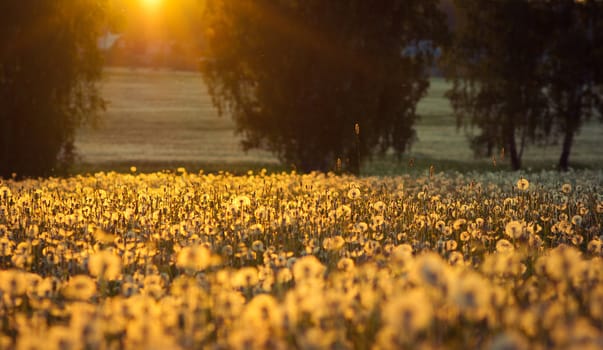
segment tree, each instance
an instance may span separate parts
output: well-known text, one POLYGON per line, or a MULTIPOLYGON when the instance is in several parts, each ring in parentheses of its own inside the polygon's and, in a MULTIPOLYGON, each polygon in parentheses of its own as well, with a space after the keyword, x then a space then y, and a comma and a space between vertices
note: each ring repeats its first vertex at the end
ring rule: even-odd
POLYGON ((17 1, 1 1, 0 6, 0 177, 9 177, 13 173, 23 176, 41 176, 51 174, 60 166, 66 165, 74 158, 74 133, 81 123, 92 120, 104 104, 94 83, 100 78, 102 61, 96 46, 104 19, 104 0, 45 0, 34 3, 17 1))
POLYGON ((549 41, 543 63, 545 67, 544 71, 547 77, 546 92, 551 110, 551 120, 554 125, 554 132, 562 137, 562 150, 558 165, 560 170, 567 170, 569 166, 569 158, 575 134, 580 130, 581 124, 599 110, 599 116, 603 110, 603 91, 599 90, 602 82, 597 75, 597 71, 603 63, 603 24, 603 5, 600 1, 588 0, 578 2, 573 0, 555 0, 549 2, 546 18, 551 22, 550 27, 554 29, 548 34, 549 41))
POLYGON ((455 0, 458 19, 455 34, 450 46, 445 49, 443 63, 445 73, 454 85, 447 94, 451 102, 459 126, 474 126, 480 129, 480 134, 470 136, 471 145, 477 154, 485 153, 490 156, 495 148, 508 152, 512 169, 519 169, 524 148, 527 142, 544 139, 549 133, 547 100, 542 91, 545 83, 541 70, 541 63, 547 31, 545 19, 538 6, 527 0, 495 0, 486 2, 479 0, 455 0))
POLYGON ((376 151, 384 152, 391 148, 399 155, 410 145, 415 136, 413 125, 416 119, 416 105, 428 87, 428 73, 434 54, 434 47, 445 38, 446 28, 443 14, 438 9, 436 0, 386 0, 382 1, 340 0, 307 0, 303 1, 267 0, 239 1, 214 0, 207 3, 206 35, 209 50, 202 66, 202 71, 212 97, 221 112, 230 112, 236 122, 238 132, 244 136, 243 149, 262 148, 272 151, 283 161, 304 171, 333 169, 339 157, 347 171, 358 173, 361 161, 376 151))

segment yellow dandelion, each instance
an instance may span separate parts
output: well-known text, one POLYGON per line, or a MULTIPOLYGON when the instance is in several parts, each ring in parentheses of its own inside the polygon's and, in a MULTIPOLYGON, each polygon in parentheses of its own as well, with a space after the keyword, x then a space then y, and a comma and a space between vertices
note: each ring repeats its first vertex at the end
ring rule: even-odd
POLYGON ((96 281, 90 277, 85 275, 77 275, 70 278, 69 280, 64 286, 61 292, 67 299, 82 300, 87 300, 96 294, 97 288, 96 281))
POLYGON ((496 242, 496 251, 499 253, 504 253, 502 254, 510 253, 514 251, 514 247, 512 243, 505 239, 501 239, 496 242))
POLYGON ((27 282, 27 278, 25 273, 19 270, 14 270, 0 270, 0 290, 1 294, 5 294, 11 296, 17 296, 22 295, 26 292, 28 287, 27 282))
POLYGON ((251 249, 256 252, 264 252, 265 250, 263 241, 257 240, 253 242, 251 246, 251 249))
POLYGON ((361 192, 359 188, 353 187, 347 193, 347 197, 352 200, 356 200, 360 198, 361 196, 361 192))
POLYGON ((382 201, 378 201, 376 202, 371 204, 371 207, 375 210, 381 212, 385 210, 386 208, 386 206, 384 202, 382 201))
POLYGON ((518 180, 516 184, 517 188, 518 189, 522 191, 526 191, 529 187, 530 184, 528 180, 524 178, 522 178, 518 180))
POLYGON ((339 235, 332 237, 328 237, 323 240, 323 247, 325 250, 334 251, 340 250, 344 245, 346 241, 340 236, 339 235))
POLYGON ((240 288, 242 287, 247 288, 255 286, 259 281, 259 277, 258 270, 254 267, 245 267, 236 271, 234 275, 232 283, 234 287, 240 288))
POLYGON ((446 285, 448 277, 448 266, 444 260, 437 254, 433 253, 428 253, 419 257, 415 268, 420 280, 427 285, 435 287, 441 287, 446 285))
POLYGON ((458 245, 457 241, 455 240, 447 240, 445 243, 445 249, 448 251, 453 251, 457 249, 458 245))
POLYGON ((596 238, 588 242, 587 249, 587 251, 590 253, 594 255, 602 255, 603 251, 603 243, 600 239, 596 238))
POLYGON ((571 184, 567 183, 566 183, 562 185, 561 190, 563 193, 568 194, 572 191, 572 187, 571 184))
POLYGON ((517 350, 526 350, 530 349, 530 345, 528 341, 520 334, 516 332, 510 331, 506 331, 505 333, 495 336, 488 348, 492 350, 508 350, 512 349, 517 350))
POLYGON ((256 328, 262 328, 269 327, 273 329, 280 328, 282 320, 281 310, 277 302, 274 297, 268 294, 259 294, 252 299, 245 307, 241 316, 241 320, 246 326, 250 326, 256 328))
POLYGON ((465 231, 463 231, 460 235, 460 240, 464 242, 468 241, 471 237, 471 234, 469 232, 465 231))
POLYGON ((349 272, 353 270, 355 265, 354 261, 352 259, 348 258, 343 258, 339 260, 337 264, 337 268, 342 271, 349 272))
POLYGON ((300 281, 312 279, 321 279, 326 269, 315 256, 309 255, 300 258, 295 262, 292 269, 293 271, 293 275, 296 281, 300 281))
POLYGON ((505 234, 510 237, 514 239, 520 238, 524 234, 525 230, 525 226, 520 222, 515 220, 506 224, 505 229, 505 234))
POLYGON ((203 246, 196 245, 182 248, 178 253, 176 261, 176 265, 181 268, 192 270, 202 270, 208 267, 212 264, 212 260, 211 251, 207 247, 203 246))
POLYGON ((398 336, 412 338, 419 332, 424 330, 431 324, 433 317, 433 312, 432 303, 428 299, 425 292, 419 289, 414 289, 401 296, 393 299, 388 302, 383 304, 382 314, 385 325, 391 327, 397 331, 398 336))
POLYGON ((102 279, 109 280, 114 280, 118 278, 121 273, 122 263, 121 258, 114 253, 110 251, 104 250, 106 251, 101 251, 94 254, 89 257, 88 265, 89 271, 92 276, 98 277, 102 279))
POLYGON ((249 207, 251 203, 251 201, 249 197, 244 195, 234 196, 231 202, 232 206, 237 209, 241 209, 249 207))
POLYGON ((457 280, 456 278, 453 286, 451 296, 455 303, 465 315, 472 319, 479 320, 486 316, 489 305, 488 305, 490 293, 489 292, 489 283, 477 273, 468 273, 457 280))
POLYGON ((583 220, 582 216, 578 215, 574 215, 571 220, 572 224, 576 226, 581 226, 583 220))
POLYGON ((459 230, 467 223, 466 219, 461 218, 456 220, 453 223, 453 229, 458 231, 459 230))

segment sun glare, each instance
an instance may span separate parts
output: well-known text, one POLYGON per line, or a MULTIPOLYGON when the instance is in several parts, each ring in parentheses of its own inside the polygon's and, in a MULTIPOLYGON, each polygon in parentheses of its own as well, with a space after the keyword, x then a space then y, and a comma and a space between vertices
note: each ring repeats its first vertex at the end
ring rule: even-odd
POLYGON ((144 6, 148 9, 153 10, 157 9, 161 4, 164 1, 162 0, 140 0, 144 6))

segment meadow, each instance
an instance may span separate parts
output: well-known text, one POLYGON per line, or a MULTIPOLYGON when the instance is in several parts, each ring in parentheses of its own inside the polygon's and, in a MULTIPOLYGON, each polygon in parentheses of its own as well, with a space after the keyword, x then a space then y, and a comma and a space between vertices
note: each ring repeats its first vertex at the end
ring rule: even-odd
POLYGON ((241 153, 231 119, 217 117, 198 74, 111 68, 102 87, 111 104, 98 127, 80 130, 76 144, 82 156, 72 176, 20 180, 0 178, 0 349, 450 349, 467 348, 512 349, 603 349, 603 212, 601 126, 591 123, 576 141, 573 158, 583 169, 560 173, 550 170, 558 155, 550 149, 531 149, 525 157, 532 171, 509 172, 487 160, 473 160, 462 133, 457 132, 444 96, 446 82, 434 79, 430 93, 419 108, 423 117, 417 128, 419 141, 401 163, 385 156, 366 165, 361 177, 325 173, 297 174, 265 152, 241 153))
POLYGON ((252 172, 245 175, 189 173, 183 167, 176 171, 139 174, 133 167, 129 174, 99 172, 94 175, 0 182, 0 349, 438 349, 477 348, 504 349, 599 349, 603 347, 603 200, 601 171, 584 170, 570 173, 542 172, 522 176, 516 173, 435 173, 431 176, 354 177, 315 173, 311 174, 252 172))
MULTIPOLYGON (((82 128, 76 135, 76 147, 81 157, 75 167, 74 173, 91 173, 103 170, 117 170, 125 173, 133 165, 146 172, 157 171, 184 166, 188 169, 212 171, 226 170, 243 175, 249 168, 257 171, 263 168, 276 171, 291 171, 292 166, 279 163, 270 153, 262 151, 251 151, 245 154, 239 147, 240 138, 234 133, 235 125, 228 116, 218 116, 199 74, 164 70, 107 68, 102 87, 103 96, 110 102, 97 127, 82 128)), ((490 159, 474 159, 465 135, 472 130, 458 130, 448 100, 443 96, 449 85, 442 79, 433 77, 428 95, 419 103, 418 113, 422 116, 416 126, 418 140, 400 162, 392 156, 376 157, 365 165, 361 173, 365 175, 392 175, 411 172, 423 172, 433 166, 437 170, 457 170, 461 171, 480 170, 508 170, 508 160, 499 160, 495 169, 490 159), (412 158, 414 167, 408 165, 412 158)), ((577 136, 571 156, 572 165, 577 168, 601 169, 603 162, 603 125, 596 120, 586 124, 577 136)), ((556 165, 561 148, 561 144, 544 147, 529 147, 524 154, 525 167, 533 169, 553 169, 556 165)))

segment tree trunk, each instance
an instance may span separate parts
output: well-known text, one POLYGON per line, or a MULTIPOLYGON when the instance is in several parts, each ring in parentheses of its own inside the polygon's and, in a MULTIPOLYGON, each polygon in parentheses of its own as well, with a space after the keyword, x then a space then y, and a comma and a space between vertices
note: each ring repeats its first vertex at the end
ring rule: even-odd
POLYGON ((575 132, 572 128, 568 127, 565 132, 562 151, 559 162, 559 171, 567 171, 569 167, 569 158, 575 132))
POLYGON ((512 170, 519 170, 521 167, 521 158, 518 152, 515 137, 515 131, 513 127, 509 127, 506 137, 507 141, 507 147, 509 151, 510 160, 511 162, 511 166, 512 170))

